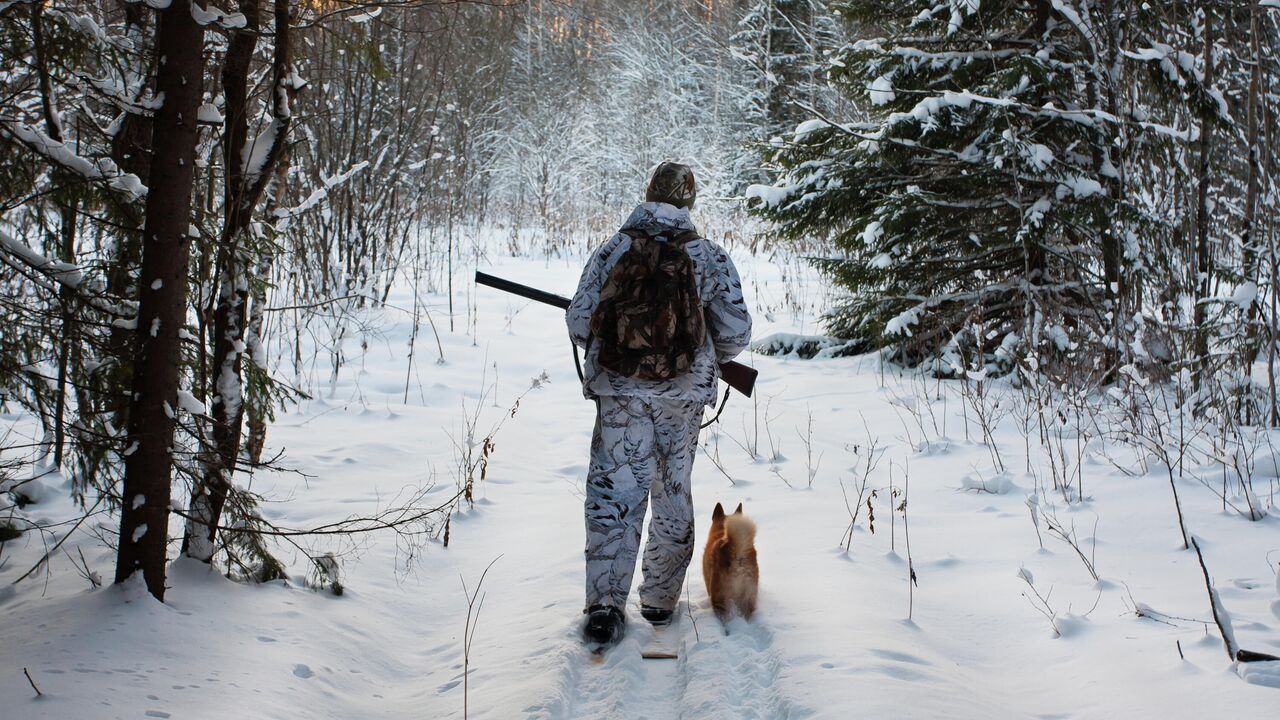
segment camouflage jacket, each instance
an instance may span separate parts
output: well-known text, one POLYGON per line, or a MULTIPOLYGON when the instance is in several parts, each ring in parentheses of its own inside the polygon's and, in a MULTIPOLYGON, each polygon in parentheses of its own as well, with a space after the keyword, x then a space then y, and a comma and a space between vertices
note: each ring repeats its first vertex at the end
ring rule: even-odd
MULTIPOLYGON (((686 243, 685 248, 693 261, 701 300, 707 322, 707 338, 689 373, 666 381, 649 381, 620 376, 599 366, 596 360, 599 348, 589 347, 590 323, 603 284, 617 260, 630 247, 631 237, 620 231, 590 256, 566 315, 569 333, 574 343, 588 350, 584 367, 584 395, 589 398, 600 396, 639 396, 678 400, 697 400, 709 405, 715 402, 719 372, 717 363, 732 359, 745 349, 750 340, 752 321, 743 299, 741 284, 736 268, 723 248, 708 239, 699 239, 686 243)), ((624 224, 622 230, 638 230, 650 235, 677 230, 697 231, 686 210, 663 203, 650 202, 639 205, 624 224)))

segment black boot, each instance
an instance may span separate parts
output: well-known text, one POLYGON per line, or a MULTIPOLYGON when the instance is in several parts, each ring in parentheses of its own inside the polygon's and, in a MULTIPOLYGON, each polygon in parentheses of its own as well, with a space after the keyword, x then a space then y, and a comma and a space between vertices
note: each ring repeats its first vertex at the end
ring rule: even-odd
POLYGON ((625 626, 625 617, 622 611, 615 607, 602 605, 594 605, 587 610, 588 617, 583 630, 583 635, 586 642, 595 644, 603 648, 609 647, 617 643, 623 637, 625 626))
POLYGON ((641 607, 641 614, 644 619, 653 625, 657 627, 665 626, 670 624, 673 616, 673 611, 660 609, 643 605, 641 607))

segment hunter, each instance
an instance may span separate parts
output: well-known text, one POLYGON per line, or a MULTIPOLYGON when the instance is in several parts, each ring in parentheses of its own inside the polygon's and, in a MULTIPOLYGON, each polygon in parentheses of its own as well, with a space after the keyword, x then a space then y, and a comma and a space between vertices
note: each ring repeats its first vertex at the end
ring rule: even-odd
POLYGON ((625 609, 632 581, 646 508, 652 500, 653 514, 644 551, 639 599, 642 618, 658 626, 670 623, 694 549, 694 522, 690 480, 704 406, 715 405, 719 362, 730 361, 749 345, 752 324, 737 271, 724 248, 701 236, 689 216, 696 197, 694 174, 689 166, 664 161, 655 169, 647 186, 645 201, 634 209, 620 230, 591 255, 565 317, 573 343, 585 349, 584 395, 597 405, 585 499, 586 549, 585 641, 607 647, 617 642, 625 632, 625 609))

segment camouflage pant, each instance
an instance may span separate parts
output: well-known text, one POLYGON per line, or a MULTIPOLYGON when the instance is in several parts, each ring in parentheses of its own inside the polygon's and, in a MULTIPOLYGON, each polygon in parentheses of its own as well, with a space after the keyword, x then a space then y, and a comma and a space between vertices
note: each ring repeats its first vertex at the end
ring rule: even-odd
POLYGON ((600 396, 591 449, 591 462, 586 488, 586 607, 598 604, 624 608, 630 591, 646 508, 652 498, 653 510, 643 560, 643 579, 639 591, 642 606, 673 610, 681 592, 685 574, 694 550, 694 527, 690 481, 703 405, 699 401, 668 400, 622 396, 600 396))

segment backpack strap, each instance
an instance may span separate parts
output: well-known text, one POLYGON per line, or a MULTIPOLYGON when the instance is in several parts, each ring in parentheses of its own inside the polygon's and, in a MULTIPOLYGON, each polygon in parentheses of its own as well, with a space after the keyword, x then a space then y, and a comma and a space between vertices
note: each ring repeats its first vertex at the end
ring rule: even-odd
POLYGON ((663 233, 659 233, 659 235, 651 235, 635 228, 625 228, 619 231, 633 239, 655 237, 666 235, 670 241, 679 245, 683 245, 696 240, 702 239, 700 235, 695 231, 691 230, 681 230, 673 234, 663 233))
POLYGON ((679 245, 684 245, 694 241, 702 239, 700 235, 696 231, 690 230, 683 230, 673 235, 669 239, 679 245))

